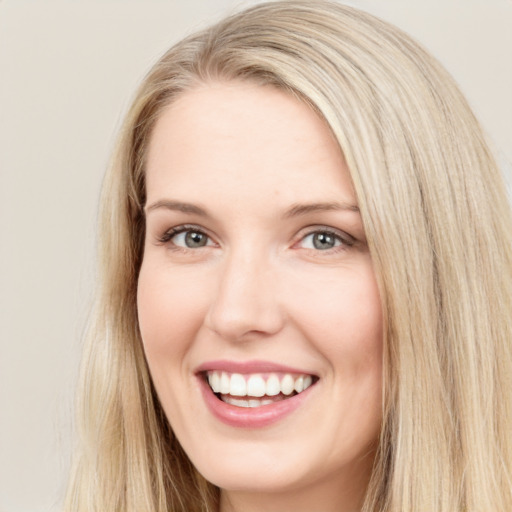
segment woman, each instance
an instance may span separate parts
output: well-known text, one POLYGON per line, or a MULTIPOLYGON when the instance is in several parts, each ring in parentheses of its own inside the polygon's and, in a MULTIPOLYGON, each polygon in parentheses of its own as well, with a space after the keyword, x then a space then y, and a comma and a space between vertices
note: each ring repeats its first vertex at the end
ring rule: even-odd
POLYGON ((245 11, 177 44, 154 66, 137 93, 104 185, 101 219, 102 283, 84 362, 80 401, 80 443, 67 500, 68 510, 179 511, 207 510, 432 511, 503 511, 512 509, 511 383, 512 223, 503 182, 478 125, 453 81, 433 58, 400 31, 365 13, 329 2, 293 1, 264 4, 245 11))

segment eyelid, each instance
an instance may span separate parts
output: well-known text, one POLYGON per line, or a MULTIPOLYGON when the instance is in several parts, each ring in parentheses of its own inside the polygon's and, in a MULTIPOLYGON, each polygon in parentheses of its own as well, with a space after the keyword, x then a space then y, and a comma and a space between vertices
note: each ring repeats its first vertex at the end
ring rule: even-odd
MULTIPOLYGON (((182 233, 189 231, 200 233, 206 236, 209 241, 216 243, 211 235, 205 229, 198 225, 192 224, 180 224, 182 225, 175 226, 168 229, 161 235, 157 236, 157 243, 162 244, 172 243, 172 239, 176 236, 182 233)), ((176 248, 184 249, 188 249, 188 248, 175 245, 176 248)), ((208 244, 204 247, 211 247, 211 244, 208 244)))
MULTIPOLYGON (((300 231, 297 236, 297 240, 294 244, 295 247, 300 243, 307 237, 314 234, 319 233, 323 233, 332 235, 339 239, 342 243, 341 246, 335 247, 330 250, 341 249, 344 248, 353 246, 357 243, 357 239, 351 235, 344 231, 330 226, 322 225, 315 225, 313 226, 309 226, 300 231)), ((323 252, 328 252, 329 250, 327 250, 323 252)))
MULTIPOLYGON (((307 237, 317 233, 323 233, 332 235, 341 241, 340 245, 324 251, 318 251, 316 248, 315 251, 327 253, 334 250, 342 250, 357 244, 357 239, 345 231, 330 226, 322 225, 313 225, 303 228, 296 236, 296 240, 293 244, 294 249, 307 237)), ((157 243, 162 244, 169 244, 176 235, 189 231, 194 231, 205 235, 213 244, 208 244, 203 247, 210 247, 213 245, 218 245, 214 238, 207 230, 200 226, 195 224, 182 224, 168 229, 161 235, 157 236, 157 243)), ((188 249, 187 248, 175 245, 176 248, 188 249)))

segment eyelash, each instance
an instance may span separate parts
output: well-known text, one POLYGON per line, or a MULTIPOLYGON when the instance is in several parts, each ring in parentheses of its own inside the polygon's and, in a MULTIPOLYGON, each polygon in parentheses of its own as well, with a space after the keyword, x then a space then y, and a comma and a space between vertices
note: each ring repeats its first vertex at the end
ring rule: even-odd
MULTIPOLYGON (((165 232, 158 238, 158 242, 162 244, 166 244, 172 241, 173 238, 182 233, 190 232, 197 233, 201 234, 205 236, 209 239, 211 238, 204 230, 197 226, 193 225, 181 225, 170 229, 165 232)), ((183 247, 174 245, 177 249, 190 249, 183 247)))
POLYGON ((344 232, 330 228, 322 227, 314 227, 302 236, 296 245, 304 242, 308 237, 312 237, 315 235, 324 235, 335 238, 333 239, 340 244, 334 246, 334 247, 322 250, 317 248, 307 248, 310 250, 328 253, 336 252, 345 250, 353 246, 357 241, 351 236, 344 232))
MULTIPOLYGON (((300 238, 294 245, 295 246, 301 243, 308 237, 315 235, 324 235, 331 236, 340 243, 329 249, 322 250, 314 248, 307 249, 312 250, 319 253, 323 252, 328 253, 342 251, 355 245, 357 241, 352 236, 345 232, 329 228, 318 226, 313 226, 303 235, 300 238)), ((201 234, 211 240, 211 237, 202 229, 198 226, 194 225, 181 225, 168 230, 157 239, 160 244, 167 244, 173 240, 173 238, 180 234, 189 232, 201 234)), ((196 250, 193 248, 180 246, 173 243, 173 250, 196 250)))

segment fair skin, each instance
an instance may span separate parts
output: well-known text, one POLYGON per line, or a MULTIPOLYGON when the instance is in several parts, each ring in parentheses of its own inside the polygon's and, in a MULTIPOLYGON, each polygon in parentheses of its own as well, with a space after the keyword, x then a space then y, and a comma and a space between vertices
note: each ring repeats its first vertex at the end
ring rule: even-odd
POLYGON ((381 421, 382 315, 378 290, 353 187, 342 154, 325 124, 309 107, 281 91, 247 83, 209 83, 187 91, 162 112, 151 137, 147 162, 146 241, 138 288, 138 312, 144 348, 154 385, 175 434, 201 475, 221 488, 221 511, 322 511, 352 512, 359 510, 370 473, 381 421), (264 395, 253 390, 263 382, 264 395), (277 382, 277 391, 270 391, 270 381, 277 382), (218 391, 222 378, 229 384, 218 391))

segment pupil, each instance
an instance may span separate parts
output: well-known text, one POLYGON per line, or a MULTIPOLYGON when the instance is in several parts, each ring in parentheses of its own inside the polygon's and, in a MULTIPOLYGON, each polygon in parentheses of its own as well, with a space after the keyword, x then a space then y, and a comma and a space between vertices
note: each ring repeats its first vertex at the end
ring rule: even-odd
POLYGON ((185 236, 185 240, 187 247, 193 248, 205 246, 206 244, 206 237, 203 233, 196 232, 190 231, 192 232, 187 232, 185 236))
POLYGON ((326 233, 316 233, 313 238, 313 244, 316 249, 325 250, 334 247, 335 243, 335 238, 333 235, 326 233))

